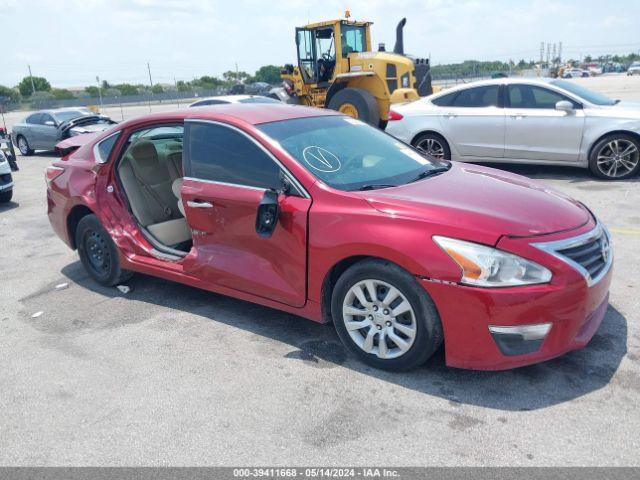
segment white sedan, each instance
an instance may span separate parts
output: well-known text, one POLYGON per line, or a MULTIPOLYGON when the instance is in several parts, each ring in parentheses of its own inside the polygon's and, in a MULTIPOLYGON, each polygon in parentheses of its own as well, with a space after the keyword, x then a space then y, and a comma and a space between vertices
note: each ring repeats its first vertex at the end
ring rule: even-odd
POLYGON ((626 179, 640 171, 640 104, 626 104, 589 90, 569 81, 554 79, 520 79, 504 78, 459 86, 411 103, 393 105, 386 131, 399 139, 425 151, 435 157, 461 161, 519 163, 576 166, 589 168, 595 176, 605 179, 626 179))
POLYGON ((206 97, 198 100, 189 105, 189 107, 196 107, 227 104, 248 103, 254 104, 255 103, 271 103, 278 104, 283 103, 276 99, 259 95, 227 95, 225 96, 206 97))

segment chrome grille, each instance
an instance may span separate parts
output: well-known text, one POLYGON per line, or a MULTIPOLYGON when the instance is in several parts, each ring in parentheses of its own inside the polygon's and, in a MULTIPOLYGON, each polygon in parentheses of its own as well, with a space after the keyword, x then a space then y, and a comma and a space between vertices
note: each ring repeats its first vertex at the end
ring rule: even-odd
POLYGON ((585 278, 589 286, 596 283, 606 274, 612 264, 613 256, 609 235, 605 227, 600 223, 591 231, 579 236, 554 242, 536 243, 532 245, 553 255, 569 264, 581 273, 585 278))

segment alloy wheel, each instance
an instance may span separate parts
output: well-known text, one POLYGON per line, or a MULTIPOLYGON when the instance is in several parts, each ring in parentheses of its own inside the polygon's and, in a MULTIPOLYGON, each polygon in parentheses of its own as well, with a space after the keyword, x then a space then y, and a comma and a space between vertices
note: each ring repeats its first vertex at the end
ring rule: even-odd
POLYGON ((606 176, 612 178, 618 178, 626 175, 637 167, 640 157, 640 153, 637 146, 631 141, 624 139, 614 139, 603 146, 598 153, 597 158, 597 167, 600 172, 606 176))
POLYGON ((383 281, 372 279, 366 279, 355 284, 348 290, 343 303, 343 319, 346 330, 356 345, 365 352, 376 356, 381 359, 390 359, 397 358, 408 352, 415 340, 417 332, 417 326, 416 317, 412 306, 404 294, 397 288, 383 281))
POLYGON ((444 159, 445 155, 444 147, 437 139, 433 138, 426 138, 418 143, 417 146, 418 149, 437 159, 444 159))
POLYGON ((27 155, 29 152, 29 147, 24 137, 19 137, 18 142, 18 147, 22 155, 27 155))

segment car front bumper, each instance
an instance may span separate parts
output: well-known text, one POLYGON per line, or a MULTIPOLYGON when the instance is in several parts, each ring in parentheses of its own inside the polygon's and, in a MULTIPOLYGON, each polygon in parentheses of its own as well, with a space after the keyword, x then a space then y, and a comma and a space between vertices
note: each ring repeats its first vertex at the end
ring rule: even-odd
POLYGON ((7 191, 12 189, 13 187, 13 182, 12 175, 9 173, 5 174, 0 174, 0 191, 7 191))
MULTIPOLYGON (((607 310, 612 271, 610 264, 597 282, 590 285, 575 268, 548 255, 546 266, 551 266, 555 277, 550 284, 503 288, 479 288, 424 279, 420 280, 423 286, 433 299, 440 316, 444 331, 446 364, 453 367, 482 370, 503 370, 538 363, 586 346, 600 326, 607 310)), ((541 263, 544 259, 544 254, 533 259, 541 263)), ((526 244, 527 240, 519 239, 512 243, 526 244)), ((516 253, 518 248, 508 248, 516 253)))

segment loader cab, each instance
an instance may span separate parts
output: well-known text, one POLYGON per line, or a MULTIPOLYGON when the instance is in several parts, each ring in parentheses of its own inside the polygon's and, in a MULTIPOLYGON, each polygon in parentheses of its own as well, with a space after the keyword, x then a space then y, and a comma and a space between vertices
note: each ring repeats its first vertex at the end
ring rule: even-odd
POLYGON ((298 65, 305 84, 318 84, 319 88, 326 87, 333 80, 335 75, 349 71, 348 55, 352 53, 358 53, 370 50, 370 41, 368 33, 369 23, 360 23, 344 21, 335 21, 309 25, 296 29, 296 41, 298 52, 298 65))
POLYGON ((315 83, 321 84, 328 82, 332 79, 336 64, 336 47, 334 31, 335 29, 331 26, 314 28, 300 28, 296 29, 296 40, 298 48, 298 63, 304 82, 308 84, 315 83))

